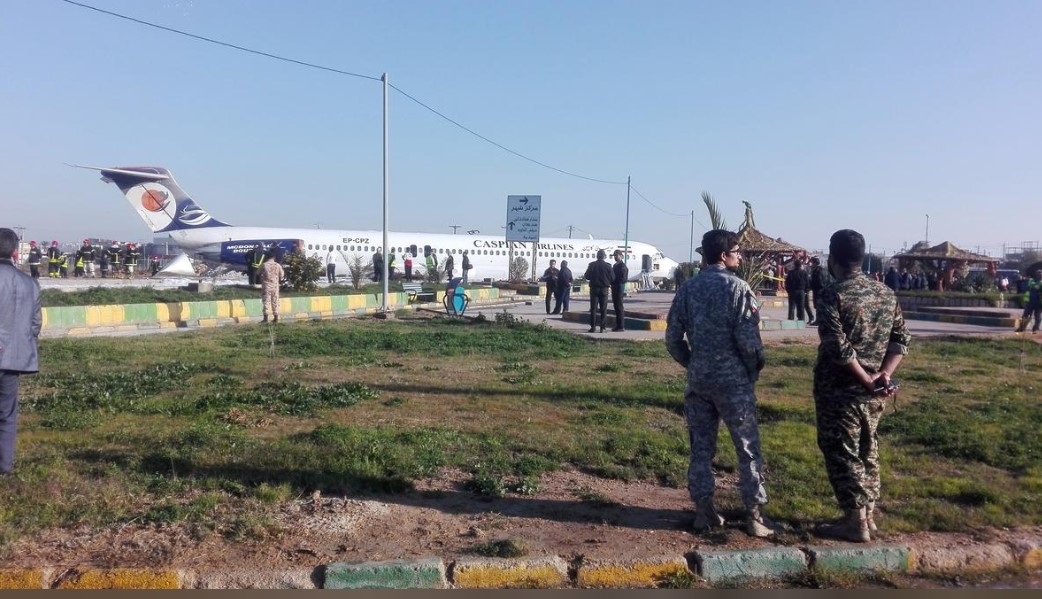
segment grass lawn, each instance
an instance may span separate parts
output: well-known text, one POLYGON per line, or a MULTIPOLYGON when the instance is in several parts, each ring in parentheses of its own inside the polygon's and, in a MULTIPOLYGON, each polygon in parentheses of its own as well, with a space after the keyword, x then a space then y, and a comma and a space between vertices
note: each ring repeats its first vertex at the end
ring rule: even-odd
MULTIPOLYGON (((659 343, 597 343, 548 328, 500 319, 496 322, 340 320, 236 327, 134 338, 53 339, 41 341, 41 375, 23 377, 17 473, 4 482, 0 510, 0 546, 45 527, 100 526, 128 521, 189 523, 202 535, 219 534, 232 538, 259 534, 281 502, 319 489, 322 493, 398 492, 450 465, 470 473, 470 490, 481 495, 538 494, 538 475, 568 465, 602 477, 653 480, 676 488, 686 484, 687 438, 682 416, 684 374, 659 343)), ((1042 524, 1042 350, 1025 340, 940 339, 916 341, 897 376, 903 385, 895 413, 889 406, 881 426, 884 498, 888 531, 946 530, 1042 524)), ((798 344, 772 345, 758 392, 771 515, 790 521, 821 520, 838 514, 815 441, 811 378, 815 347, 798 344)), ((734 452, 724 431, 716 465, 721 472, 734 471, 734 452)), ((723 508, 738 508, 739 498, 732 489, 718 498, 723 508)))

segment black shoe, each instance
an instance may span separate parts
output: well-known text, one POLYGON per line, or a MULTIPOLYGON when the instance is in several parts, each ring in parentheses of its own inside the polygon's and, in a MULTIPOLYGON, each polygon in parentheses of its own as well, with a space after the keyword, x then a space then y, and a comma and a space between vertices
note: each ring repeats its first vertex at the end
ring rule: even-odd
POLYGON ((600 328, 600 333, 605 333, 605 328, 603 327, 600 328))
POLYGON ((260 322, 262 323, 267 322, 268 322, 268 317, 266 316, 264 316, 260 322))
POLYGON ((561 313, 558 311, 553 311, 548 314, 557 315, 561 313))
POLYGON ((273 323, 277 323, 279 321, 279 317, 277 315, 273 317, 273 323))
POLYGON ((593 327, 591 327, 588 331, 589 333, 593 333, 595 332, 595 328, 593 327))

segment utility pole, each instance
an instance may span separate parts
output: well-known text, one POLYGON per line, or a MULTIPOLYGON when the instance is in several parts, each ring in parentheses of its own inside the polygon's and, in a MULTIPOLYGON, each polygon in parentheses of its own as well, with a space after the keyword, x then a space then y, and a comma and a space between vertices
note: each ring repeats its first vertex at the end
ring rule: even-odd
POLYGON ((452 228, 453 230, 453 234, 455 235, 458 229, 462 227, 459 225, 449 225, 448 227, 452 228))
POLYGON ((572 237, 573 228, 575 228, 571 225, 568 225, 568 232, 569 230, 568 238, 571 239, 572 237))
POLYGON ((629 258, 628 235, 629 214, 630 200, 631 177, 627 176, 627 190, 626 213, 625 223, 624 242, 624 248, 625 256, 624 261, 629 258))
POLYGON ((21 243, 24 237, 24 231, 26 227, 22 226, 12 226, 14 227, 10 227, 18 233, 18 239, 21 243))
POLYGON ((925 242, 928 247, 929 244, 929 215, 927 212, 926 217, 925 242))
POLYGON ((694 209, 691 212, 691 224, 689 248, 689 264, 693 263, 693 247, 694 225, 694 209))

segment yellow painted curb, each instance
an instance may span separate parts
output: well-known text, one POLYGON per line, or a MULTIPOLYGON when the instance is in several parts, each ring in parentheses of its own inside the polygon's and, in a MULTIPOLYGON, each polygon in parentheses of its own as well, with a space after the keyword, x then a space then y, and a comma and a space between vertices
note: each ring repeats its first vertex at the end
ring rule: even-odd
POLYGON ((200 327, 205 328, 213 328, 217 326, 217 318, 209 318, 207 319, 199 319, 198 323, 200 327))
POLYGON ((161 571, 122 569, 112 570, 89 570, 62 581, 56 588, 63 589, 180 589, 180 577, 176 571, 161 571))
POLYGON ((43 583, 44 575, 43 570, 0 570, 0 589, 41 589, 45 588, 43 583))
POLYGON ((1042 548, 1032 548, 1026 552, 1022 560, 1023 565, 1027 568, 1032 569, 1037 569, 1042 568, 1042 548))
POLYGON ((487 589, 512 588, 563 588, 568 586, 567 566, 561 558, 553 557, 548 559, 525 561, 505 560, 501 562, 497 560, 490 560, 456 563, 453 569, 453 583, 456 588, 487 589))
POLYGON ((85 335, 89 335, 92 331, 92 329, 87 327, 72 327, 74 328, 69 328, 66 332, 67 335, 72 336, 85 335))
POLYGON ((691 575, 685 559, 681 558, 676 558, 657 562, 612 563, 606 562, 580 566, 577 573, 577 582, 579 586, 585 587, 623 588, 628 587, 656 587, 670 576, 691 575))

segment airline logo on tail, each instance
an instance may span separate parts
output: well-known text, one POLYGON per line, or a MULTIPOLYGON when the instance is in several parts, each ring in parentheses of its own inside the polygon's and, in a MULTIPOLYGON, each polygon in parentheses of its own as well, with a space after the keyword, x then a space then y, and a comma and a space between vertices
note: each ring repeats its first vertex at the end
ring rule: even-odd
POLYGON ((175 193, 160 183, 149 182, 137 185, 126 190, 125 195, 153 229, 158 232, 179 229, 201 227, 213 221, 212 217, 187 196, 175 201, 175 193))

